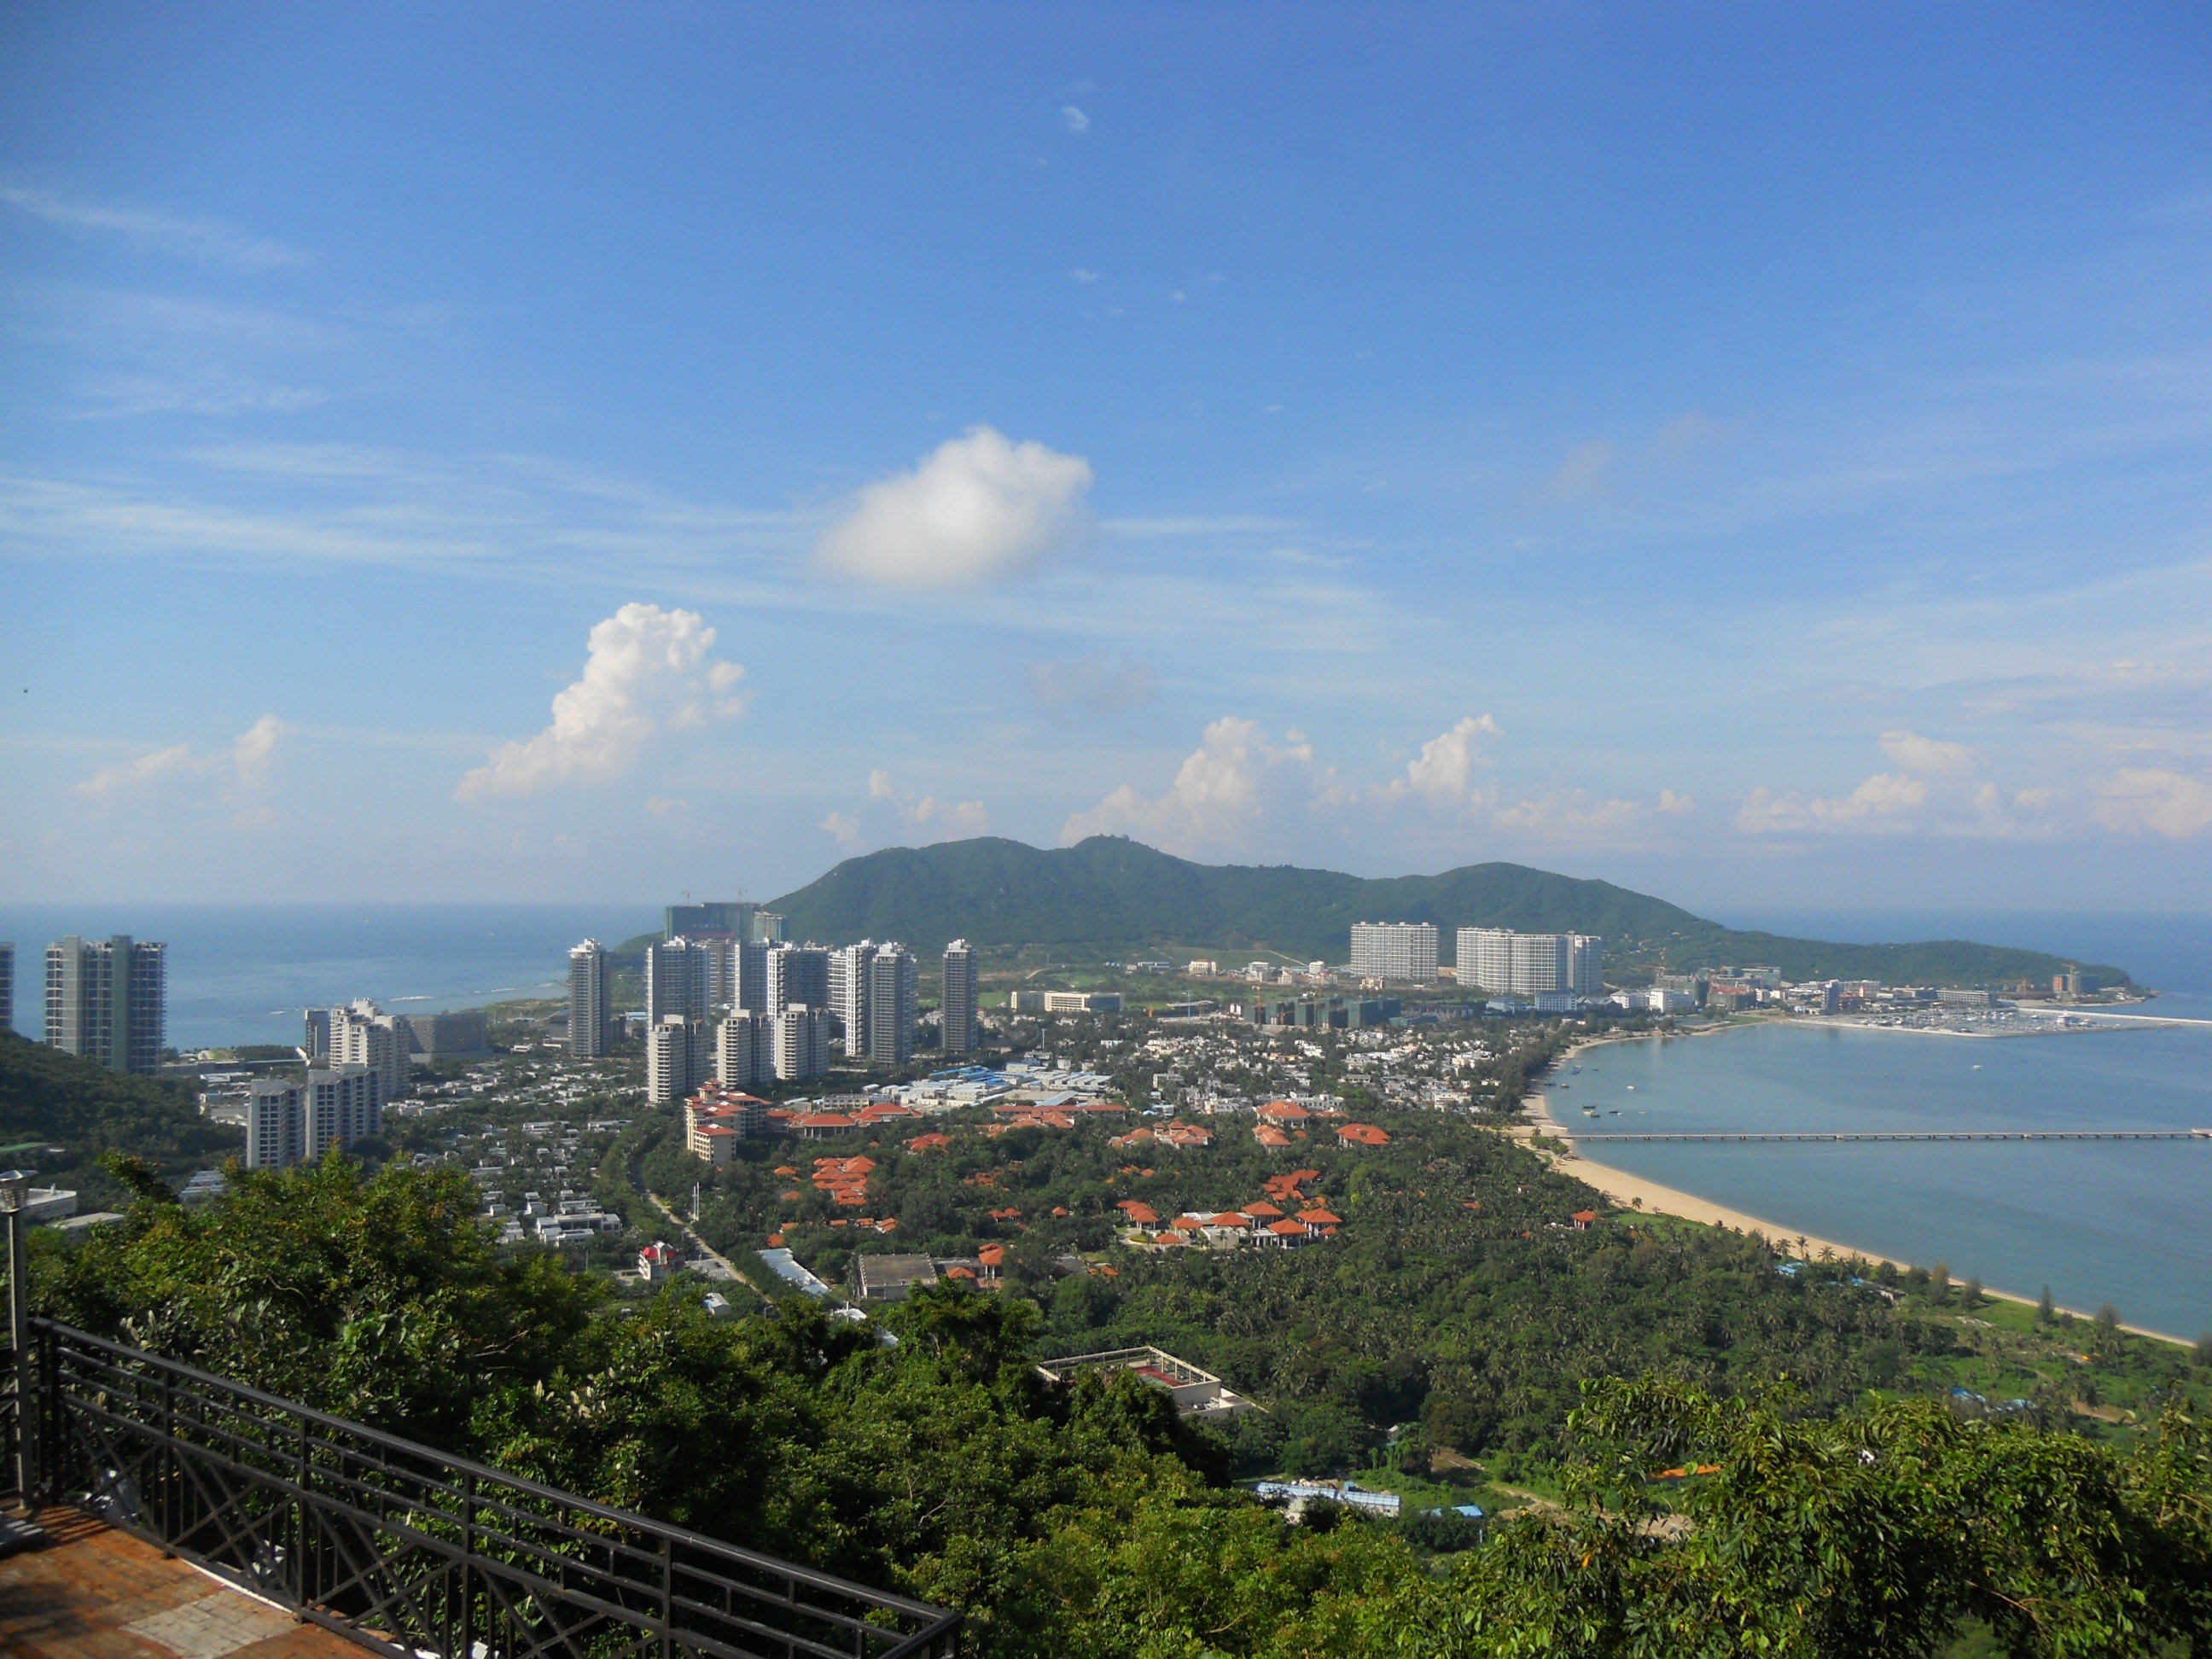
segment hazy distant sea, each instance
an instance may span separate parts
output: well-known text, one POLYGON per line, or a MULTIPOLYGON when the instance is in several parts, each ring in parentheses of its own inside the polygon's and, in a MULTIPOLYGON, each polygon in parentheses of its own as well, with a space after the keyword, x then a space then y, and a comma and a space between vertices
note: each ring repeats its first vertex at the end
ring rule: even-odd
POLYGON ((101 937, 120 933, 168 944, 168 1040, 177 1048, 299 1042, 304 1009, 372 997, 393 1012, 439 1012, 522 997, 555 995, 565 984, 567 950, 587 935, 613 945, 659 925, 650 907, 615 905, 269 905, 150 904, 0 905, 0 939, 13 939, 17 947, 16 1030, 35 1037, 43 1034, 43 947, 65 933, 101 937))
MULTIPOLYGON (((2130 1322, 2189 1338, 2212 1328, 2212 1142, 1626 1144, 1590 1148, 1593 1158, 1804 1232, 1836 1239, 2033 1297, 2047 1283, 2061 1304, 2090 1310, 2109 1301, 2130 1322)), ((1668 1043, 1622 1045, 1589 1053, 1553 1105, 1579 1122, 1585 1103, 1606 1114, 1590 1130, 2178 1127, 2212 1126, 2212 1022, 2200 1027, 1984 1040, 1869 1031, 1769 1027, 1668 1043)), ((2039 948, 2122 966, 2162 994, 2145 1012, 2212 1021, 2212 917, 1723 912, 1726 923, 1802 936, 1867 942, 1951 937, 2039 948)))

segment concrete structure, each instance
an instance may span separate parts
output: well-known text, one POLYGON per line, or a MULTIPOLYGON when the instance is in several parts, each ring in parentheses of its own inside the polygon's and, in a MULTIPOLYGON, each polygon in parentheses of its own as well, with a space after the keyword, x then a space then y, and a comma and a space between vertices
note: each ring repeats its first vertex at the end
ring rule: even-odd
MULTIPOLYGON (((918 962, 915 956, 895 943, 878 948, 868 962, 865 1054, 871 1062, 884 1065, 903 1065, 912 1061, 918 1006, 918 962)), ((853 1052, 848 1027, 848 1053, 853 1052)))
POLYGON ((879 947, 870 939, 829 952, 828 1007, 842 1027, 848 1055, 860 1058, 866 1053, 869 1010, 869 966, 879 947))
POLYGON ((774 1051, 775 1018, 763 1012, 742 1008, 734 1010, 718 1024, 715 1036, 714 1076, 721 1083, 735 1089, 773 1080, 775 1075, 774 1051))
POLYGON ((915 1285, 936 1284, 938 1276, 933 1259, 927 1255, 882 1255, 860 1252, 853 1258, 857 1300, 865 1303, 884 1303, 905 1300, 915 1285))
POLYGON ((1108 992, 1079 993, 1076 992, 1049 991, 1042 994, 1042 1011, 1049 1013, 1091 1013, 1121 1012, 1124 1007, 1121 994, 1108 992))
POLYGON ((1045 1361, 1037 1366, 1038 1374, 1052 1383, 1067 1383, 1084 1372, 1113 1373, 1128 1372, 1170 1395, 1181 1416, 1205 1420, 1222 1420, 1255 1408, 1255 1403, 1227 1389, 1218 1378, 1160 1349, 1148 1346, 1103 1352, 1045 1361))
POLYGON ((603 1058, 611 1051, 617 1026, 611 1003, 611 973, 607 953, 596 939, 588 939, 570 951, 568 1048, 571 1055, 580 1058, 603 1058))
POLYGON ((411 1031, 395 1017, 383 1014, 374 1002, 360 999, 349 1006, 329 1010, 327 1059, 333 1066, 362 1066, 370 1073, 379 1109, 408 1092, 410 1087, 411 1031))
POLYGON ((672 1103, 689 1095, 707 1076, 714 1060, 708 1022, 670 1012, 646 1027, 647 1100, 658 1104, 672 1103))
POLYGON ((481 1010, 465 1010, 428 1014, 417 1013, 400 1017, 413 1041, 413 1052, 431 1059, 455 1056, 476 1056, 489 1052, 486 1014, 481 1010))
POLYGON ((357 1140, 381 1133, 382 1103, 377 1081, 368 1065, 347 1063, 308 1071, 300 1097, 299 1161, 317 1162, 334 1146, 349 1148, 357 1140))
POLYGON ((948 1054, 974 1053, 980 1046, 978 969, 975 950, 965 939, 957 939, 947 945, 944 956, 940 1001, 941 1048, 948 1054))
POLYGON ((772 1047, 775 1078, 779 1081, 801 1081, 823 1075, 827 1071, 830 1015, 826 1008, 793 1003, 775 1013, 772 1047))
POLYGON ((1536 997, 1550 992, 1592 996, 1602 991, 1602 938, 1568 933, 1532 933, 1507 929, 1469 927, 1458 930, 1456 944, 1456 974, 1462 986, 1509 995, 1536 997))
POLYGON ((1041 991, 1018 990, 1009 993, 1008 1007, 1010 1011, 1018 1013, 1042 1013, 1045 1009, 1046 993, 1041 991))
POLYGON ((787 943, 787 922, 783 915, 761 909, 755 914, 752 936, 756 942, 768 946, 787 943))
POLYGON ((711 941, 708 962, 708 1002, 711 1010, 736 1009, 764 1010, 767 1006, 767 947, 751 940, 732 939, 711 941))
POLYGON ((741 901, 698 902, 668 906, 664 909, 664 939, 711 936, 751 939, 753 918, 759 908, 757 903, 741 901))
POLYGON ((1433 981, 1438 977, 1438 939, 1437 927, 1428 923, 1360 923, 1352 925, 1350 970, 1354 977, 1388 981, 1433 981))
POLYGON ((672 1016, 687 1021, 702 1021, 709 1016, 710 945, 681 937, 646 946, 643 966, 647 1027, 655 1027, 672 1016))
POLYGON ((800 1006, 828 1011, 830 999, 830 952, 818 945, 779 945, 770 946, 765 952, 765 986, 763 1008, 769 1013, 778 1013, 787 1006, 800 1006))
POLYGON ((246 1166, 250 1169, 283 1169, 301 1162, 304 1149, 304 1085, 283 1080, 262 1080, 249 1085, 246 1109, 246 1166))
POLYGON ((46 959, 46 1043, 114 1070, 151 1075, 158 1072, 166 1036, 166 945, 120 935, 91 942, 73 934, 48 945, 46 959))

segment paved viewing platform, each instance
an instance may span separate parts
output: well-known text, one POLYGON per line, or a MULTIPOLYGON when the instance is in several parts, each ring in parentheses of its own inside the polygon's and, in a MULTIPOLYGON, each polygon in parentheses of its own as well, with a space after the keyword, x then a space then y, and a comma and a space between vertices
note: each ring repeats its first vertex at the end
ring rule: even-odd
POLYGON ((70 1509, 53 1509, 37 1517, 44 1537, 0 1560, 0 1652, 35 1659, 358 1659, 362 1648, 320 1626, 300 1622, 278 1607, 227 1586, 156 1547, 70 1509))

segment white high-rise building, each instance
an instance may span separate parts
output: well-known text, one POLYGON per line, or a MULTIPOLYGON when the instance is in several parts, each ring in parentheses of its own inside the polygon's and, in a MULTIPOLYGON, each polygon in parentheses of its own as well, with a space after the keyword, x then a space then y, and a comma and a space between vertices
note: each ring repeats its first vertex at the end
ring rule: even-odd
POLYGON ((402 1030, 396 1017, 382 1014, 374 1003, 362 999, 346 1007, 330 1009, 327 1024, 327 1060, 331 1066, 363 1066, 372 1077, 379 1109, 405 1094, 410 1087, 411 1033, 402 1030))
POLYGON ((570 950, 568 1049, 575 1058, 602 1058, 609 1054, 613 1044, 615 1022, 611 1002, 610 963, 605 951, 596 939, 588 939, 570 950))
POLYGON ((845 1052, 853 1058, 863 1055, 868 1048, 870 964, 879 948, 873 940, 864 940, 829 952, 828 1008, 842 1027, 845 1052))
POLYGON ((91 941, 72 934, 47 946, 46 959, 46 1043, 112 1069, 148 1075, 158 1073, 166 1032, 166 945, 121 936, 91 941))
POLYGON ((827 1010, 830 994, 830 951, 817 945, 775 945, 766 949, 764 1009, 772 1014, 794 1004, 827 1010))
POLYGON ((733 938, 710 942, 708 994, 709 1008, 762 1010, 767 1006, 767 947, 750 939, 733 938))
POLYGON ((248 1169, 283 1169, 300 1163, 304 1152, 304 1085, 280 1080, 257 1080, 249 1085, 246 1112, 246 1164, 248 1169))
POLYGON ((830 1015, 828 1009, 793 1003, 774 1014, 773 1057, 775 1077, 780 1081, 801 1081, 823 1075, 828 1071, 830 1015))
POLYGON ((723 1084, 739 1089, 775 1079, 774 1044, 775 1024, 773 1018, 759 1012, 738 1008, 722 1020, 716 1030, 715 1075, 723 1084))
POLYGON ((1432 981, 1437 978, 1438 939, 1437 927, 1428 923, 1354 923, 1351 929, 1351 973, 1356 977, 1417 982, 1432 981))
POLYGON ((319 1161, 332 1146, 347 1147, 359 1139, 380 1134, 382 1111, 377 1081, 368 1065, 347 1063, 308 1071, 301 1095, 301 1157, 304 1162, 319 1161))
POLYGON ((940 1004, 941 1047, 947 1054, 963 1054, 973 1052, 980 1046, 978 976, 975 952, 965 939, 955 939, 946 946, 944 957, 940 1004))
POLYGON ((653 1103, 666 1104, 685 1098, 708 1074, 714 1059, 709 1025, 702 1019, 689 1019, 673 1012, 647 1026, 647 1097, 653 1103))
MULTIPOLYGON (((865 1017, 866 1059, 878 1065, 903 1065, 912 1060, 918 1005, 918 962, 915 956, 895 943, 878 947, 867 966, 868 992, 865 1017)), ((854 1052, 848 1028, 847 1054, 854 1052)))
POLYGON ((709 1012, 712 946, 680 937, 647 945, 643 958, 647 1027, 656 1027, 671 1016, 688 1021, 706 1020, 709 1012))
POLYGON ((1532 933, 1507 929, 1468 927, 1458 930, 1456 946, 1457 972, 1462 986, 1497 994, 1522 996, 1595 994, 1602 991, 1602 938, 1568 933, 1532 933))

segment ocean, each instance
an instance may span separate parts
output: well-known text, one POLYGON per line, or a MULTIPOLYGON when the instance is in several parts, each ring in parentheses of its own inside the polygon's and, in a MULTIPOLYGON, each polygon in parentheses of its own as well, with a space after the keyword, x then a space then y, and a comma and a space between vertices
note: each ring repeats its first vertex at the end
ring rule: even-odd
POLYGON ((564 993, 568 948, 588 935, 613 945, 658 927, 660 917, 650 906, 518 904, 346 905, 139 904, 0 905, 0 939, 13 939, 18 950, 15 1027, 27 1036, 41 1036, 43 947, 67 933, 103 938, 119 932, 168 945, 167 1029, 173 1047, 299 1042, 304 1010, 370 997, 394 1012, 430 1012, 564 993))
MULTIPOLYGON (((1614 1144, 1589 1148, 1592 1158, 1791 1228, 1925 1266, 1945 1261, 1954 1277, 2032 1297, 2047 1285, 2060 1304, 2088 1310, 2110 1303, 2127 1322, 2191 1339, 2212 1328, 2212 1141, 2103 1143, 1614 1144)), ((1597 1133, 1607 1130, 2212 1127, 2212 1023, 2191 1029, 2158 1028, 1984 1040, 1898 1032, 1771 1025, 1679 1041, 1613 1045, 1585 1053, 1553 1097, 1553 1111, 1597 1133)), ((2162 994, 2143 1011, 2212 1022, 2212 921, 2203 917, 2001 916, 1768 912, 1725 915, 1730 925, 1853 941, 1957 937, 2045 948, 2124 967, 2162 994)))

